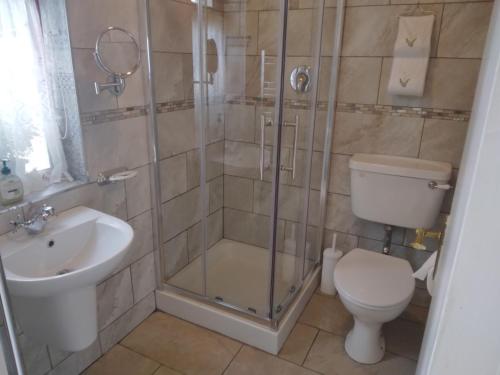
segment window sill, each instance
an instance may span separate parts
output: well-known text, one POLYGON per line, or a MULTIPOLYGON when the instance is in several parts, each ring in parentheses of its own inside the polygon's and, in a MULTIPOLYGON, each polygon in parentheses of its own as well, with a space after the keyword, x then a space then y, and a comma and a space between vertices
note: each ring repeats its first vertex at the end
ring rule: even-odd
POLYGON ((22 201, 6 206, 0 204, 0 215, 12 210, 20 209, 27 206, 32 203, 37 203, 49 198, 53 196, 67 191, 72 190, 88 183, 88 181, 78 180, 70 182, 65 182, 51 185, 45 189, 41 191, 31 193, 25 196, 22 201))

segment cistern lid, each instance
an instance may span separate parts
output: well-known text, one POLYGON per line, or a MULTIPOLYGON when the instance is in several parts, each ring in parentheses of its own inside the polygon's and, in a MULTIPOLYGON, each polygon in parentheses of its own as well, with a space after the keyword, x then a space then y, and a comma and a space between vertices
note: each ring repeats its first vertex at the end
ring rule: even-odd
POLYGON ((337 287, 345 296, 362 305, 375 308, 381 308, 393 306, 400 304, 408 300, 412 296, 416 282, 412 276, 413 271, 410 265, 406 260, 362 249, 357 248, 352 250, 340 260, 335 269, 335 283, 337 287))
POLYGON ((350 158, 349 167, 352 169, 376 173, 416 178, 444 181, 448 181, 451 177, 452 167, 449 163, 425 160, 413 158, 388 155, 368 154, 355 154, 350 158))

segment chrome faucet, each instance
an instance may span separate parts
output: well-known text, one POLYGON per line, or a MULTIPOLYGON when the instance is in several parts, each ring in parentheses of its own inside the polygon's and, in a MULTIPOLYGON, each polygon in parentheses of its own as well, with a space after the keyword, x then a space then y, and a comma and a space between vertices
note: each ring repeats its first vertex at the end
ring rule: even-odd
POLYGON ((55 210, 53 207, 43 204, 43 206, 35 213, 33 217, 27 220, 23 220, 19 214, 15 220, 9 223, 14 226, 13 232, 15 232, 20 228, 24 228, 29 235, 35 235, 41 233, 44 229, 48 221, 49 217, 55 216, 55 210))

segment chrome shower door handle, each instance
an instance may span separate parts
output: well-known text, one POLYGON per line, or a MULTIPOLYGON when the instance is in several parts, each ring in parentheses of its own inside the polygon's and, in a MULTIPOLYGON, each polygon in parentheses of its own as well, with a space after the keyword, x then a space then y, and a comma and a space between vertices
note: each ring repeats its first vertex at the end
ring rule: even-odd
POLYGON ((260 175, 260 180, 262 181, 264 177, 265 147, 265 127, 267 126, 271 126, 273 125, 273 121, 269 113, 267 117, 265 112, 264 114, 261 114, 261 127, 260 132, 261 130, 260 139, 260 157, 259 161, 260 175))
POLYGON ((261 116, 261 125, 260 146, 260 158, 259 162, 260 172, 260 178, 261 182, 263 180, 264 166, 264 158, 265 138, 265 116, 263 113, 261 116))
POLYGON ((291 172, 292 174, 292 178, 294 181, 296 174, 296 168, 297 150, 298 144, 299 122, 299 116, 295 114, 295 121, 293 122, 285 122, 283 123, 283 127, 290 127, 294 128, 293 148, 292 153, 292 163, 291 167, 288 167, 284 165, 281 165, 281 170, 291 172))
POLYGON ((292 179, 295 180, 296 170, 297 147, 298 143, 299 120, 299 116, 297 114, 295 117, 294 142, 293 145, 292 168, 292 179))

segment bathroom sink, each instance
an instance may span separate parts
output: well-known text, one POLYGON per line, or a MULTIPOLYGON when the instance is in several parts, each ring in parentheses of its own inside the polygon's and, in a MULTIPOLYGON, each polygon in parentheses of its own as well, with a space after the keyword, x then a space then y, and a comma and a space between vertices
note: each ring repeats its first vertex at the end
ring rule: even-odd
POLYGON ((19 232, 14 235, 8 234, 0 237, 0 249, 9 291, 13 299, 16 316, 27 334, 65 350, 76 351, 91 345, 97 336, 96 285, 112 272, 123 259, 134 235, 133 231, 129 224, 117 218, 86 207, 75 207, 50 220, 43 233, 34 236, 19 232))

